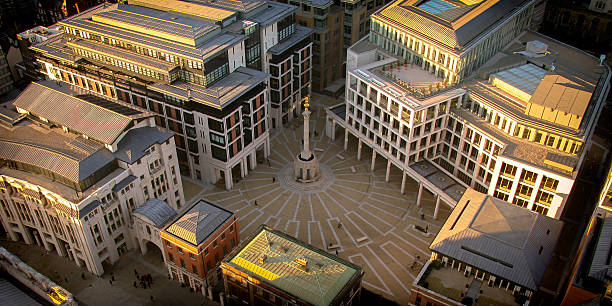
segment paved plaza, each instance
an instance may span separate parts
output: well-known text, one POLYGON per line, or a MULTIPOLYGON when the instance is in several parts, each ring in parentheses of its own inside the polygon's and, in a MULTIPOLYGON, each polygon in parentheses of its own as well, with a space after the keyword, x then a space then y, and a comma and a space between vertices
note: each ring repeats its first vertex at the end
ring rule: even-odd
MULTIPOLYGON (((321 163, 322 180, 314 188, 298 189, 291 175, 293 158, 301 151, 302 129, 301 121, 297 120, 278 130, 272 131, 270 161, 261 163, 228 192, 221 186, 199 184, 187 178, 183 179, 185 197, 189 203, 204 198, 238 214, 241 239, 247 238, 263 223, 283 231, 313 245, 356 263, 365 269, 364 287, 400 304, 407 304, 411 285, 422 265, 430 256, 429 245, 450 213, 449 206, 441 205, 438 220, 433 220, 435 201, 433 195, 423 192, 422 209, 415 206, 418 184, 409 178, 404 195, 400 194, 401 172, 393 166, 389 182, 385 182, 386 161, 378 155, 375 170, 371 172, 371 150, 364 145, 361 161, 357 161, 357 141, 351 136, 347 152, 343 150, 344 132, 338 128, 335 143, 324 135, 325 107, 339 103, 339 100, 313 94, 311 125, 318 135, 311 137, 311 149, 321 163), (427 234, 415 229, 416 225, 428 230, 427 234)), ((85 271, 86 279, 81 279, 82 270, 66 258, 60 257, 55 253, 48 254, 40 247, 2 240, 0 244, 37 270, 73 293, 79 302, 88 305, 107 305, 111 303, 121 305, 198 305, 211 303, 204 297, 179 286, 178 282, 169 280, 158 248, 150 246, 148 255, 142 257, 138 251, 131 251, 112 266, 105 266, 105 275, 101 279, 85 271), (154 275, 155 283, 151 289, 133 288, 134 269, 154 275), (117 281, 111 286, 109 282, 112 271, 117 281), (149 300, 152 294, 156 300, 149 300)))
POLYGON ((409 179, 405 195, 400 194, 401 172, 396 168, 392 170, 390 183, 385 182, 386 160, 377 156, 375 172, 370 171, 372 150, 364 148, 361 162, 357 160, 357 141, 353 138, 347 151, 343 150, 344 132, 339 129, 333 143, 324 135, 325 107, 341 102, 328 97, 313 95, 313 112, 311 124, 318 134, 311 138, 311 149, 319 159, 324 180, 317 187, 306 190, 296 189, 290 176, 293 159, 301 151, 302 127, 300 120, 289 124, 280 130, 272 131, 270 165, 266 162, 260 164, 228 192, 221 186, 212 187, 199 195, 238 214, 241 238, 245 238, 252 233, 263 223, 285 232, 331 253, 338 251, 340 256, 362 266, 365 270, 364 287, 401 304, 407 304, 411 284, 423 263, 431 256, 427 248, 450 213, 450 207, 441 205, 438 221, 432 219, 435 203, 434 196, 424 191, 422 212, 426 215, 422 221, 420 209, 416 205, 417 183, 409 179), (428 229, 428 234, 414 229, 414 224, 428 229))

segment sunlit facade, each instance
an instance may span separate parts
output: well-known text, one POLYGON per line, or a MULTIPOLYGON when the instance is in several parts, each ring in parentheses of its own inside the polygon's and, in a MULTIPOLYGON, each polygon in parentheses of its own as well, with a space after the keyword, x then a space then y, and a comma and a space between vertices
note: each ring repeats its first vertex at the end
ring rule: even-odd
POLYGON ((360 160, 363 143, 373 149, 372 168, 377 156, 383 156, 387 162, 387 181, 392 165, 403 172, 401 192, 405 192, 406 176, 416 180, 419 185, 417 200, 419 207, 423 187, 436 195, 436 218, 441 199, 453 207, 457 201, 455 190, 448 189, 452 181, 463 190, 468 187, 554 218, 559 218, 583 160, 594 126, 609 90, 610 70, 597 59, 581 51, 535 32, 524 31, 530 21, 531 1, 498 2, 492 1, 465 1, 461 4, 443 5, 438 0, 425 1, 398 1, 374 14, 370 36, 350 47, 347 57, 346 103, 328 109, 327 133, 333 140, 337 124, 345 128, 345 149, 350 136, 358 137, 358 156, 360 160), (426 20, 430 27, 422 27, 414 20, 426 20), (496 22, 489 20, 491 16, 499 16, 496 22))

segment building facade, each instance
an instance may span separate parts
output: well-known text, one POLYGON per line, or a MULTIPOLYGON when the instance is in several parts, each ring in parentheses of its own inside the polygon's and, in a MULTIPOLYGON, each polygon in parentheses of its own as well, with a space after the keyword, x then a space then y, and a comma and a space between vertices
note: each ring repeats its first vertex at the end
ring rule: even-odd
POLYGON ((181 173, 199 181, 223 184, 228 190, 233 186, 235 177, 243 177, 262 159, 269 155, 269 129, 279 127, 294 116, 299 108, 299 101, 309 93, 312 50, 311 31, 295 24, 296 8, 286 4, 256 0, 240 1, 217 1, 213 3, 151 0, 134 0, 124 4, 103 4, 65 19, 56 25, 61 31, 30 47, 45 78, 71 84, 110 98, 126 102, 154 112, 157 125, 174 131, 181 173))
POLYGON ((372 34, 348 49, 346 103, 328 110, 327 134, 334 139, 336 124, 345 128, 345 149, 351 136, 358 138, 358 159, 364 143, 373 149, 372 166, 379 154, 387 160, 387 180, 391 165, 399 168, 403 173, 401 193, 405 190, 406 175, 419 182, 418 206, 423 187, 436 194, 438 208, 440 197, 451 206, 458 200, 447 182, 452 180, 464 187, 468 187, 554 218, 559 218, 584 158, 584 146, 588 147, 591 134, 609 90, 610 69, 596 58, 553 39, 531 31, 520 32, 528 25, 531 2, 517 2, 515 6, 485 1, 473 6, 458 7, 452 12, 434 9, 430 1, 419 2, 415 7, 399 1, 372 15, 372 34), (454 55, 439 48, 439 41, 447 38, 427 33, 411 20, 398 27, 396 21, 389 19, 403 11, 417 18, 428 18, 430 23, 445 18, 460 26, 456 37, 461 37, 462 27, 481 26, 485 29, 478 35, 472 34, 460 53, 454 55), (428 167, 446 175, 439 181, 430 171, 420 167, 428 167), (495 23, 488 21, 490 15, 505 16, 495 23), (575 84, 571 89, 564 88, 565 83, 575 84))
POLYGON ((231 304, 268 305, 360 305, 361 283, 364 273, 362 268, 340 258, 298 240, 282 232, 262 225, 252 236, 246 239, 233 251, 223 259, 221 266, 226 296, 231 304))
POLYGON ((240 240, 237 215, 231 212, 204 200, 196 202, 180 216, 165 226, 161 232, 162 247, 166 264, 171 278, 185 284, 204 295, 216 285, 221 279, 219 266, 223 257, 230 253, 238 244, 240 240))
POLYGON ((41 81, 28 86, 14 102, 18 114, 7 110, 5 116, 13 118, 12 123, 0 126, 1 133, 0 150, 2 166, 0 173, 0 219, 10 238, 38 245, 67 258, 96 275, 103 275, 103 263, 113 264, 126 250, 139 248, 137 234, 132 227, 135 209, 153 198, 166 202, 175 211, 185 203, 174 142, 173 134, 155 126, 154 114, 124 103, 105 99, 60 83, 41 81))

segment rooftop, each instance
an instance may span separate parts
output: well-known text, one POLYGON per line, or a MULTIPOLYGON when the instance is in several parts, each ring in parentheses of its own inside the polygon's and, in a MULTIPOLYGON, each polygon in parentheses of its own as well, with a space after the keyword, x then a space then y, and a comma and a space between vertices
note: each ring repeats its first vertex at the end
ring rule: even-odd
POLYGON ((197 246, 204 241, 229 219, 234 215, 234 213, 201 199, 174 221, 165 227, 164 232, 181 239, 194 246, 197 246))
POLYGON ((550 259, 562 227, 562 222, 539 214, 476 191, 468 188, 430 246, 430 250, 464 262, 471 266, 488 272, 535 291, 538 287, 550 259))
POLYGON ((223 260, 223 264, 243 272, 252 277, 268 285, 276 288, 313 305, 330 305, 347 285, 352 284, 355 279, 360 278, 363 273, 362 268, 339 258, 331 255, 324 251, 300 241, 280 231, 262 225, 251 237, 243 241, 240 246, 231 253, 223 260))
POLYGON ((118 4, 117 9, 102 12, 92 16, 92 20, 110 25, 132 30, 158 37, 195 46, 197 41, 202 37, 216 29, 220 29, 218 25, 194 20, 180 15, 132 5, 118 4))
POLYGON ((512 159, 522 161, 527 163, 550 171, 565 177, 572 177, 578 162, 579 156, 567 153, 536 143, 520 138, 511 136, 497 127, 477 116, 473 113, 461 108, 451 109, 451 113, 468 122, 474 127, 488 135, 503 142, 505 145, 499 155, 512 159), (549 162, 554 162, 560 158, 563 160, 564 167, 559 167, 549 162))
POLYGON ((171 84, 161 83, 155 83, 150 85, 151 88, 162 93, 176 97, 183 100, 191 100, 218 109, 222 108, 252 88, 260 84, 268 79, 269 75, 263 72, 244 67, 240 67, 220 80, 207 87, 202 86, 181 81, 177 81, 171 84))
POLYGON ((112 144, 135 119, 152 116, 152 114, 125 103, 103 99, 92 95, 81 95, 79 91, 73 90, 70 85, 60 85, 50 81, 38 81, 30 84, 19 96, 14 102, 15 106, 36 116, 42 117, 54 123, 65 126, 77 132, 106 144, 112 144))
POLYGON ((237 13, 231 10, 214 7, 200 3, 193 3, 185 1, 175 0, 128 0, 128 4, 141 6, 163 11, 174 12, 201 19, 206 21, 221 22, 235 15, 237 13))
POLYGON ((376 19, 380 19, 400 27, 411 33, 415 33, 420 36, 424 36, 446 46, 450 49, 465 49, 475 42, 478 37, 500 22, 517 10, 522 8, 531 1, 525 0, 506 0, 502 1, 492 0, 462 0, 454 1, 432 0, 399 0, 371 15, 376 19))
POLYGON ((149 219, 157 228, 161 228, 169 221, 174 218, 177 214, 165 201, 154 198, 150 199, 141 206, 134 210, 134 214, 139 214, 149 219))

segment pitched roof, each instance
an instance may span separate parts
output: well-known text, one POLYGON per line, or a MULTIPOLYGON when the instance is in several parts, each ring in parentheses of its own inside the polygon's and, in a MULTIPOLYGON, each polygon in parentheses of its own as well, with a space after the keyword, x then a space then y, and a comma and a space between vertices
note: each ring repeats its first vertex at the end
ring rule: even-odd
POLYGON ((70 89, 68 85, 61 86, 49 81, 42 81, 30 84, 14 102, 14 106, 28 111, 36 116, 40 116, 97 140, 107 144, 112 144, 117 137, 129 126, 133 119, 143 114, 140 110, 120 103, 93 96, 80 95, 70 89))
POLYGON ((233 213, 204 200, 201 200, 197 202, 179 218, 167 226, 164 231, 189 243, 196 246, 203 242, 233 215, 233 213))
POLYGON ((117 144, 117 150, 113 153, 116 158, 129 164, 132 164, 147 154, 145 151, 146 150, 155 144, 161 144, 175 135, 173 133, 159 127, 148 127, 133 128, 126 133, 117 144))
POLYGON ((149 200, 141 206, 134 210, 134 214, 138 214, 143 216, 150 220, 156 227, 160 228, 177 215, 175 211, 164 201, 154 198, 149 200))
POLYGON ((343 290, 355 280, 363 275, 362 268, 358 266, 298 240, 284 233, 262 225, 258 231, 248 239, 244 240, 238 248, 233 251, 223 260, 223 264, 242 271, 251 277, 257 279, 266 284, 277 288, 312 305, 330 305, 343 290))
POLYGON ((430 246, 431 250, 508 280, 533 290, 537 290, 551 256, 562 227, 562 222, 478 192, 468 188, 430 246))

